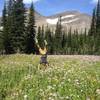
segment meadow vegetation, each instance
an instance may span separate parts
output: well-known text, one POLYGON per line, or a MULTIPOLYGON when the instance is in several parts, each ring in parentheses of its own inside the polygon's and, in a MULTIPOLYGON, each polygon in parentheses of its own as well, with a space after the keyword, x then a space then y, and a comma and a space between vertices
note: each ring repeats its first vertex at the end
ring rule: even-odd
POLYGON ((38 70, 38 65, 40 56, 34 55, 25 55, 15 54, 17 55, 0 56, 0 100, 100 100, 100 64, 99 57, 95 57, 93 58, 92 56, 88 57, 88 56, 83 57, 77 56, 78 57, 70 56, 50 56, 49 55, 48 60, 50 64, 45 70, 43 66, 42 66, 41 70, 38 70))

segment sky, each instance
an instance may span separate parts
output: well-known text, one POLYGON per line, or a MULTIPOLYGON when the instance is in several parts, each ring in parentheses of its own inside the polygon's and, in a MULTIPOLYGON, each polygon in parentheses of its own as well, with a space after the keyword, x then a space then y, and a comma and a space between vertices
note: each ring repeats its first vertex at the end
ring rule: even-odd
MULTIPOLYGON (((29 7, 31 2, 33 1, 34 3, 35 10, 41 14, 45 16, 47 16, 54 15, 54 14, 66 11, 69 11, 73 10, 78 11, 82 13, 86 13, 90 15, 92 15, 93 8, 94 8, 98 0, 24 0, 25 5, 28 7, 29 7)), ((4 4, 4 0, 0 0, 0 17, 2 14, 2 12, 4 4)))

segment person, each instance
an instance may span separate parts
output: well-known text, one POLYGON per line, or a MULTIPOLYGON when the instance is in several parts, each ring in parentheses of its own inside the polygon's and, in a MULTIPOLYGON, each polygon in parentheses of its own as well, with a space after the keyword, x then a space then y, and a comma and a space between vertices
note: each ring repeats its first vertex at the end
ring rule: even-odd
MULTIPOLYGON (((41 55, 40 64, 38 65, 44 65, 46 67, 49 65, 47 59, 47 43, 45 39, 44 41, 44 45, 45 46, 41 47, 40 46, 38 43, 38 41, 36 41, 37 46, 39 50, 39 52, 41 55)), ((38 69, 39 69, 39 68, 38 67, 38 69)))

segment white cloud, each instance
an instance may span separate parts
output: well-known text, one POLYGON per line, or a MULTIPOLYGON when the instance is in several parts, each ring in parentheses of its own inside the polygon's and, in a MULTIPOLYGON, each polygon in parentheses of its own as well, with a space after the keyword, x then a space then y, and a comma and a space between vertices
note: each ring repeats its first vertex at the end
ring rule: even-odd
POLYGON ((91 3, 97 3, 99 1, 97 0, 92 0, 91 3))
POLYGON ((35 3, 39 1, 40 0, 23 0, 24 2, 24 3, 28 4, 32 2, 33 1, 35 3))

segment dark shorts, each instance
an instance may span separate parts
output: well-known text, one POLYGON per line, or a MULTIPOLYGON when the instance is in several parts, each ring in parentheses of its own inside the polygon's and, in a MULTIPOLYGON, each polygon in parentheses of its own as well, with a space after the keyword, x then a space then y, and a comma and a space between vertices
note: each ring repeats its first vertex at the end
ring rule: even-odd
POLYGON ((47 55, 42 55, 41 57, 40 64, 47 64, 48 63, 47 60, 47 55))

